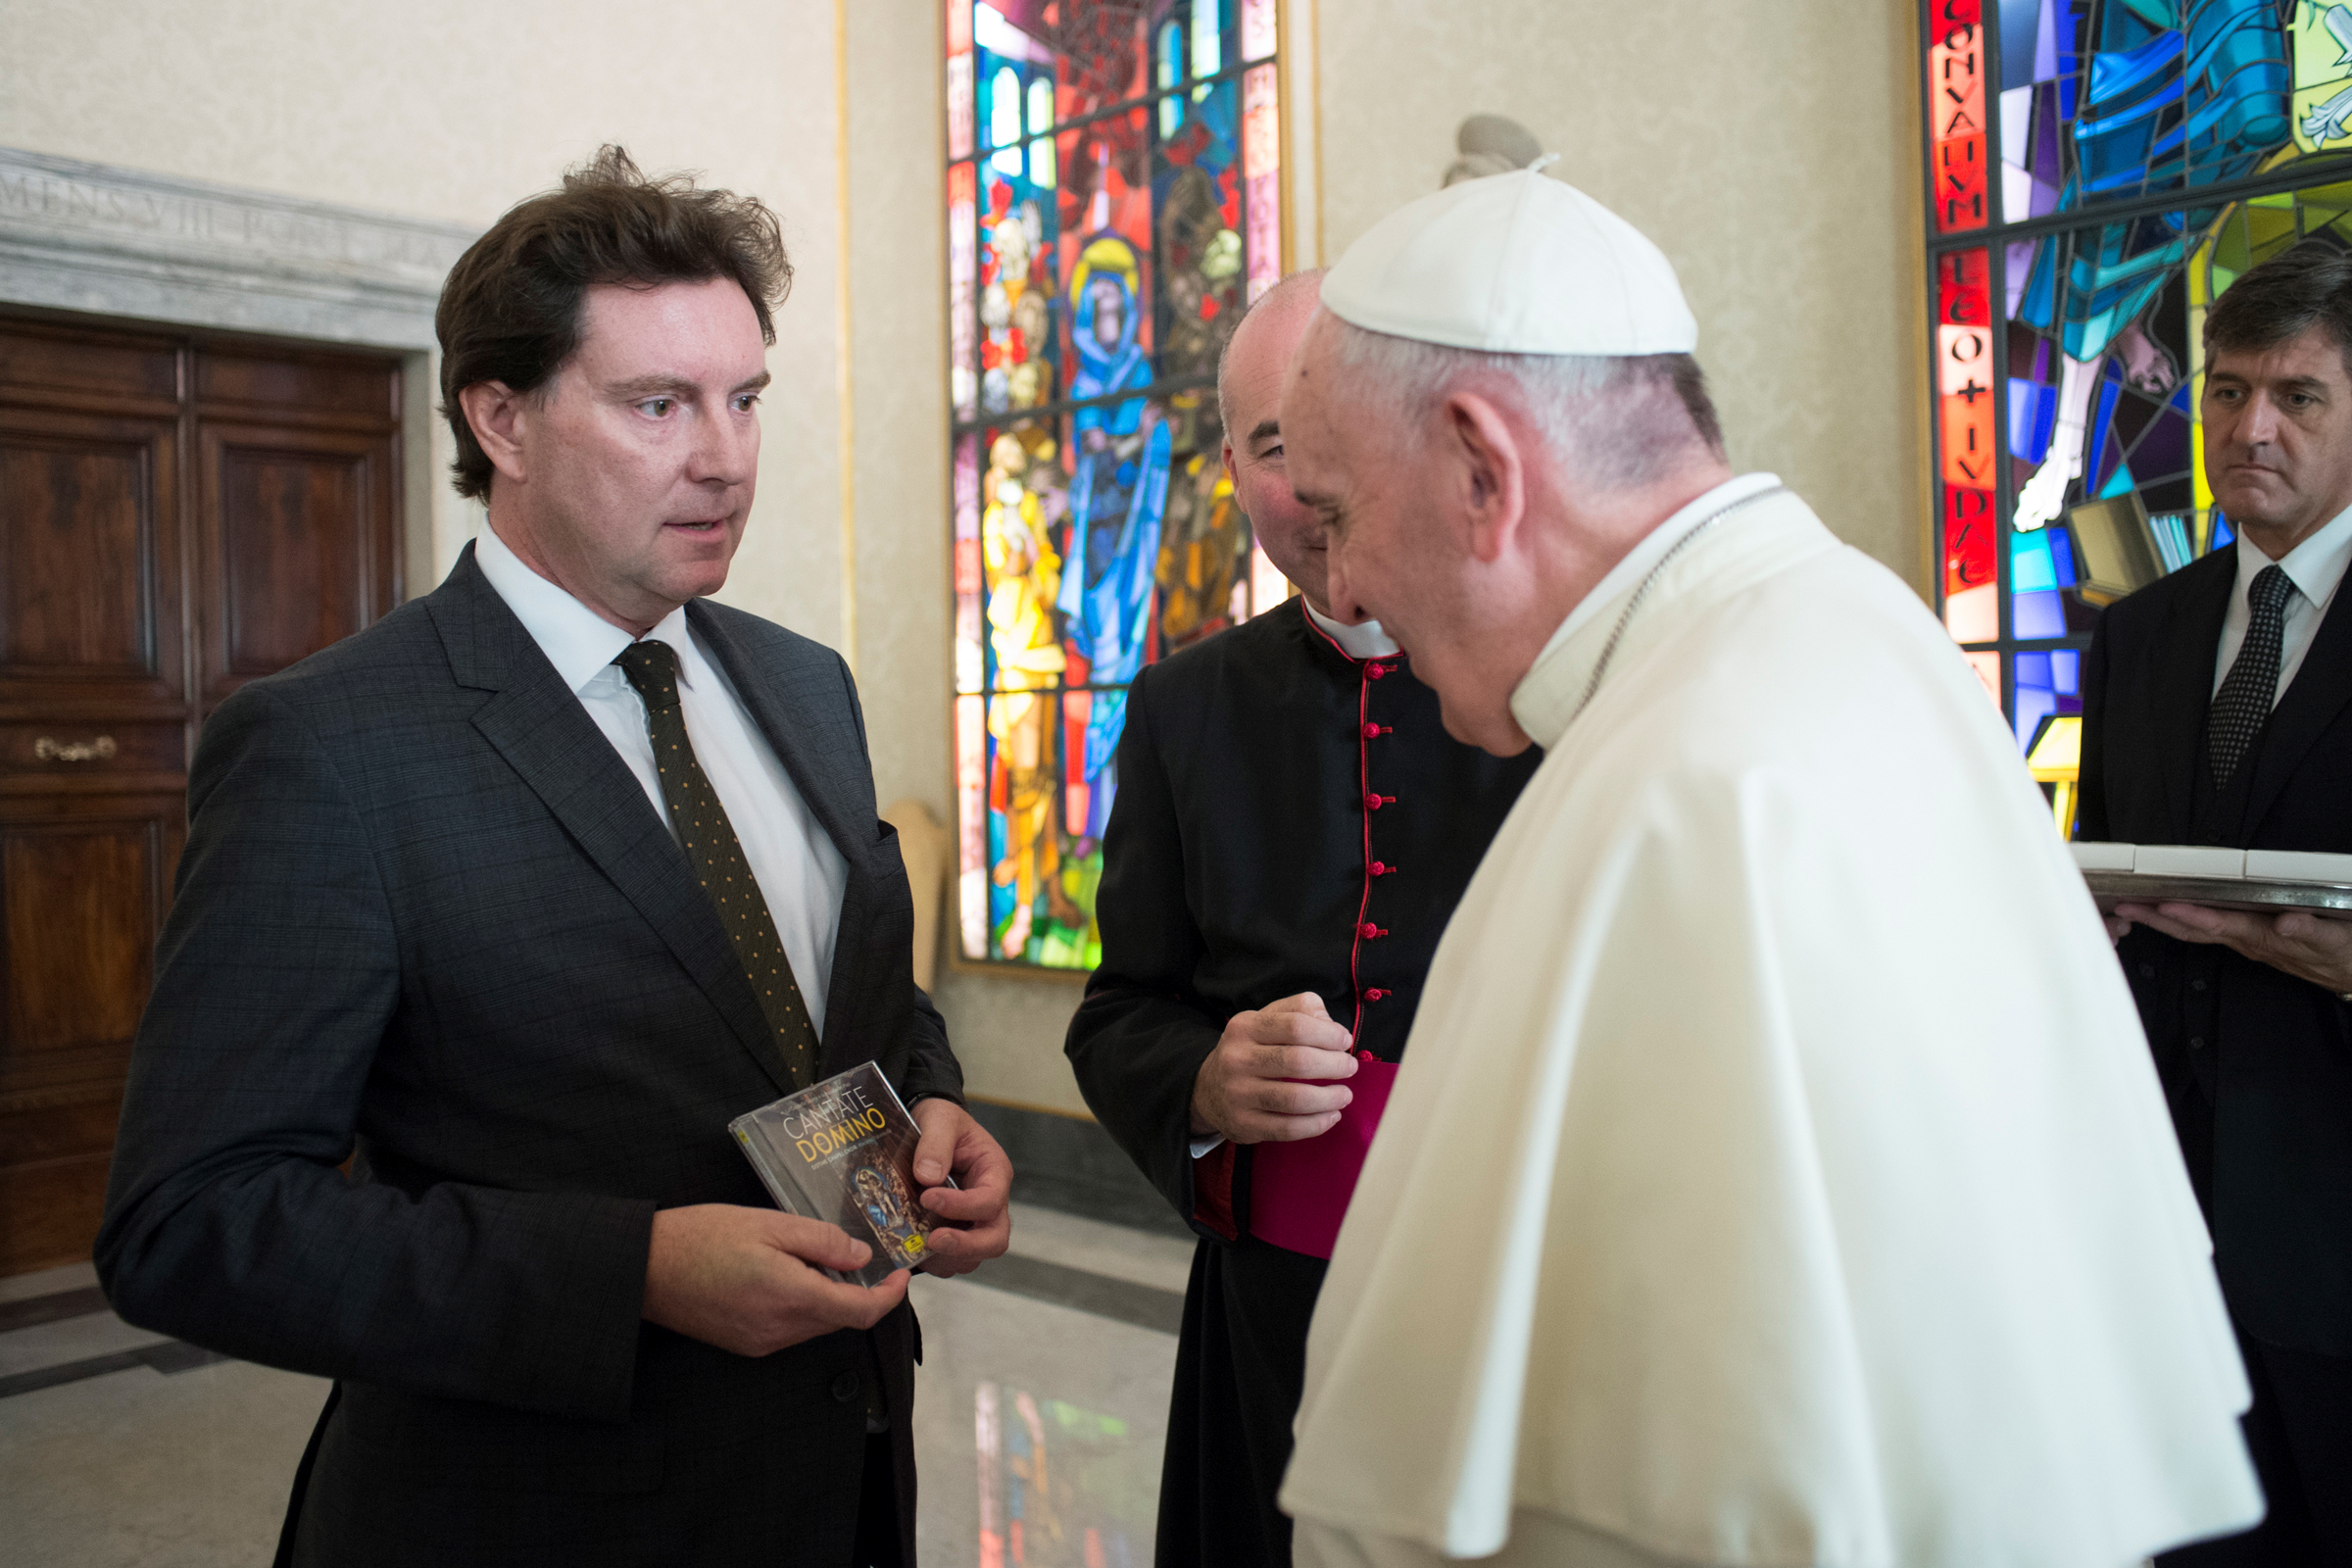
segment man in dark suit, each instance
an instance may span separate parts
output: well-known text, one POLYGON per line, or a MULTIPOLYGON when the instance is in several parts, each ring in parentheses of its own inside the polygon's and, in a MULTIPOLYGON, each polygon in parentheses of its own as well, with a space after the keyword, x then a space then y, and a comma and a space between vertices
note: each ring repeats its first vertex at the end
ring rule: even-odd
POLYGON ((1157 1528, 1158 1568, 1288 1568, 1292 1527, 1276 1503, 1304 1375, 1305 1341, 1338 1226, 1416 1012, 1424 976, 1454 905, 1542 754, 1497 760, 1446 734, 1437 698, 1376 622, 1341 623, 1324 610, 1325 529, 1290 490, 1277 406, 1288 363, 1317 310, 1319 272, 1286 278, 1249 309, 1219 366, 1226 465, 1260 546, 1301 592, 1290 602, 1143 670, 1131 687, 1098 908, 1104 951, 1064 1045, 1091 1109, 1200 1236, 1179 1342, 1157 1528))
POLYGON ((868 1290, 827 1276, 865 1260, 871 1241, 775 1210, 726 1130, 731 1117, 865 1060, 877 1061, 920 1123, 919 1200, 943 1218, 933 1267, 957 1273, 1004 1250, 1008 1165, 965 1111, 942 1021, 910 978, 911 901, 893 832, 876 817, 859 705, 840 657, 784 629, 705 599, 723 583, 753 500, 771 313, 791 275, 773 216, 757 201, 643 177, 616 148, 501 220, 454 269, 438 316, 460 491, 486 500, 490 526, 436 591, 314 659, 244 688, 208 724, 191 777, 189 838, 133 1062, 97 1266, 123 1317, 233 1354, 337 1380, 297 1476, 279 1561, 306 1564, 895 1564, 913 1561, 912 1365, 920 1347, 902 1273, 868 1290))
MULTIPOLYGON (((2352 854, 2352 608, 2340 586, 2352 549, 2352 258, 2307 243, 2248 271, 2214 305, 2205 326, 2204 466, 2216 503, 2237 539, 2106 611, 2085 661, 2081 839, 2352 854)), ((2169 1554, 2168 1564, 2352 1564, 2352 925, 2296 912, 2271 917, 2168 903, 2119 908, 2112 922, 2215 1247, 2216 1263, 2256 1396, 2245 1429, 2272 1508, 2256 1532, 2169 1554)))

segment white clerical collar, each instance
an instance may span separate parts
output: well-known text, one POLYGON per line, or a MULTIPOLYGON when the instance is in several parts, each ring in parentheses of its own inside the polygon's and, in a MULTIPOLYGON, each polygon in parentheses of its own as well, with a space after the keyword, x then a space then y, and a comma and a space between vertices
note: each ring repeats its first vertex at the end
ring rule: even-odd
MULTIPOLYGON (((2352 561, 2352 508, 2348 508, 2277 562, 2307 602, 2316 607, 2327 606, 2352 561)), ((2237 535, 2237 595, 2243 599, 2254 576, 2274 562, 2243 531, 2237 535)))
POLYGON ((1385 633, 1377 619, 1354 624, 1344 623, 1318 611, 1301 596, 1301 605, 1307 614, 1348 657, 1360 661, 1383 659, 1396 655, 1400 650, 1398 645, 1385 633))
MULTIPOLYGON (((519 619, 566 684, 577 696, 636 638, 589 610, 584 604, 523 563, 489 526, 475 538, 475 562, 495 591, 519 619)), ((665 642, 678 652, 681 682, 691 688, 704 662, 690 635, 682 605, 674 610, 645 635, 665 642)))
POLYGON ((1709 490, 1676 512, 1636 544, 1569 612, 1515 686, 1508 701, 1517 723, 1538 745, 1552 746, 1574 714, 1568 691, 1549 689, 1558 682, 1545 680, 1562 650, 1604 612, 1619 605, 1669 552, 1701 523, 1724 510, 1782 486, 1778 475, 1760 472, 1740 475, 1709 490))

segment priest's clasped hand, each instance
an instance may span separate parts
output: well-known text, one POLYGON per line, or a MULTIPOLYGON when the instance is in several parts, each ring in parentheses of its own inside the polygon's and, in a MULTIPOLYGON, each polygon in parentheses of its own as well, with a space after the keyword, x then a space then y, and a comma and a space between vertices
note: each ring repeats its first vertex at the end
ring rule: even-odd
POLYGON ((1319 995, 1302 993, 1234 1016, 1197 1075, 1192 1101, 1191 1128, 1195 1137, 1222 1136, 1238 1144, 1301 1140, 1318 1136, 1336 1125, 1353 1094, 1340 1082, 1356 1072, 1350 1030, 1331 1019, 1319 995))
POLYGON ((2184 942, 2225 945, 2243 956, 2342 996, 2352 992, 2352 922, 2337 921, 2299 911, 2268 916, 2181 903, 2166 903, 2155 906, 2120 905, 2112 919, 2133 922, 2184 942))

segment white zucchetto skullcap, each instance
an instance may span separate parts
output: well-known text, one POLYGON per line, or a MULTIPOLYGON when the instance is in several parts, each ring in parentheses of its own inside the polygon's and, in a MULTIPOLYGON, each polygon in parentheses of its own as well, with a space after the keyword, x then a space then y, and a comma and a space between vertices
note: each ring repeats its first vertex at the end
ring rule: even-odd
POLYGON ((1541 164, 1528 170, 1462 181, 1411 203, 1385 218, 1352 244, 1322 280, 1320 304, 1338 318, 1368 331, 1484 352, 1622 357, 1693 352, 1698 330, 1670 263, 1653 242, 1589 195, 1540 172, 1541 164))

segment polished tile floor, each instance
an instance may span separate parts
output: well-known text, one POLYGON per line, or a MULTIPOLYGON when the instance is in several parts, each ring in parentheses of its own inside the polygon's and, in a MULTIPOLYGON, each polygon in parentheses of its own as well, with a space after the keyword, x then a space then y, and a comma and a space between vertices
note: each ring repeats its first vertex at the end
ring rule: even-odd
MULTIPOLYGON (((1148 1568, 1177 1315, 1192 1251, 1189 1242, 1016 1203, 1013 1253, 969 1280, 915 1282, 926 1346, 915 1415, 921 1486, 920 1553, 923 1568, 1148 1568)), ((292 1473, 326 1391, 322 1381, 223 1359, 128 1327, 104 1310, 86 1265, 0 1281, 0 1568, 239 1568, 269 1562, 292 1473)))

